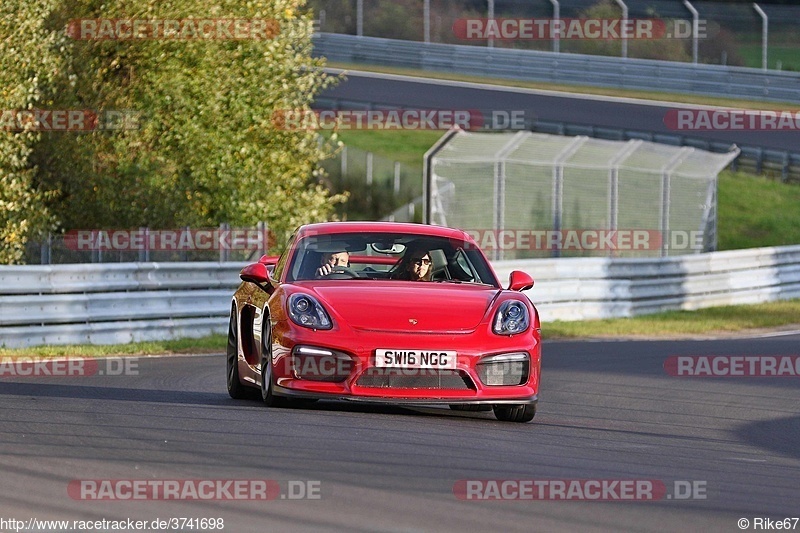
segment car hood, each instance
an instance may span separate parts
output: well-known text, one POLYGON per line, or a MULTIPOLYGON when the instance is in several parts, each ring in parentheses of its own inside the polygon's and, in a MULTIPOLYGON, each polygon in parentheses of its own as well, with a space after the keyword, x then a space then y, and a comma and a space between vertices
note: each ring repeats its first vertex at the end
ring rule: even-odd
POLYGON ((475 330, 500 291, 493 287, 464 284, 395 282, 349 282, 339 283, 333 281, 323 284, 316 284, 313 289, 325 307, 350 327, 367 330, 417 333, 434 332, 467 333, 475 330))

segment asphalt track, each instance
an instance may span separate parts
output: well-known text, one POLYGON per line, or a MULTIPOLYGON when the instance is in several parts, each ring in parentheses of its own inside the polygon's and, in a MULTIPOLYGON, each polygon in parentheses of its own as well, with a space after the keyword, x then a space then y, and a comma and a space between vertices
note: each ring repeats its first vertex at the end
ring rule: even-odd
POLYGON ((126 375, 96 375, 85 377, 0 377, 1 454, 0 519, 92 520, 223 517, 227 532, 266 531, 736 531, 739 518, 782 518, 800 515, 800 414, 800 378, 692 378, 668 376, 662 365, 671 355, 798 355, 800 334, 757 339, 702 341, 553 342, 545 344, 540 412, 530 424, 500 423, 489 413, 456 413, 445 408, 409 408, 326 402, 299 409, 266 408, 256 401, 232 401, 225 391, 223 356, 141 358, 126 375), (253 501, 102 501, 73 499, 66 491, 71 481, 90 479, 183 480, 268 479, 278 481, 285 496, 291 481, 319 481, 320 499, 253 501), (614 480, 659 480, 671 496, 657 501, 473 501, 457 499, 453 487, 458 481, 487 479, 614 480), (678 499, 674 482, 689 481, 705 489, 705 499, 678 499))
MULTIPOLYGON (((438 80, 417 77, 381 74, 348 70, 344 81, 322 93, 319 98, 336 100, 344 108, 386 107, 391 108, 454 110, 481 110, 485 116, 492 111, 521 111, 527 120, 552 121, 605 128, 645 131, 662 135, 695 137, 706 140, 780 150, 797 151, 800 134, 797 130, 769 131, 672 131, 665 125, 665 117, 670 110, 685 108, 697 109, 701 106, 652 101, 506 87, 496 85, 438 80)), ((787 105, 786 110, 796 110, 796 106, 787 105)), ((773 110, 777 104, 769 104, 773 110)), ((330 72, 341 72, 335 68, 330 72)))

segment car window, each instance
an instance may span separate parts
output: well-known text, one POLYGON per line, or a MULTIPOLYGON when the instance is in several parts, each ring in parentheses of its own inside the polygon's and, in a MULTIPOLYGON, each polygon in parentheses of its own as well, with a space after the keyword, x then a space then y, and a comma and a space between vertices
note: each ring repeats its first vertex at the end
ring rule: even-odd
POLYGON ((397 233, 358 233, 308 236, 297 241, 288 270, 287 281, 321 280, 351 280, 355 282, 370 280, 403 280, 402 273, 414 253, 423 251, 430 256, 432 273, 431 281, 449 282, 485 283, 495 286, 495 281, 484 255, 466 244, 439 237, 397 233), (328 255, 347 251, 349 255, 349 266, 337 266, 324 276, 318 271, 328 255))

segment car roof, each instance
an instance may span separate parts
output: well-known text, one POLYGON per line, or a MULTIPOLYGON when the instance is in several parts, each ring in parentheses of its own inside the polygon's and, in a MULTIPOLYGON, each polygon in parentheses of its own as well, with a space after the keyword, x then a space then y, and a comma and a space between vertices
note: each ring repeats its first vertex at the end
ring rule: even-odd
POLYGON ((310 224, 302 226, 298 229, 297 236, 301 238, 311 235, 322 235, 346 233, 378 232, 385 233, 401 233, 417 235, 450 238, 472 242, 472 238, 464 231, 448 227, 413 223, 362 221, 329 222, 310 224))

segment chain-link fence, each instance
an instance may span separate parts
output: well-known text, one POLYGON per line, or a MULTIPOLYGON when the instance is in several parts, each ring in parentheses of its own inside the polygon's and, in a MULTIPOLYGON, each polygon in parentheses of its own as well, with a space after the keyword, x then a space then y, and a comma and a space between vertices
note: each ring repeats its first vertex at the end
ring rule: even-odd
MULTIPOLYGON (((387 217, 387 213, 397 210, 408 213, 407 204, 413 203, 415 198, 419 199, 422 193, 422 161, 416 164, 406 164, 351 146, 344 146, 334 158, 323 161, 322 165, 327 175, 328 186, 332 193, 349 192, 347 203, 337 206, 337 215, 342 220, 375 220, 387 217)), ((421 220, 421 211, 417 216, 417 221, 421 220)), ((410 220, 414 221, 414 215, 412 211, 410 220)))
POLYGON ((458 131, 439 146, 427 162, 426 219, 432 223, 461 228, 473 234, 480 246, 496 260, 553 256, 599 256, 642 257, 686 254, 714 250, 716 246, 716 175, 737 156, 738 148, 721 155, 689 147, 677 147, 635 140, 625 142, 527 132, 509 133, 473 133, 458 131))
POLYGON ((559 0, 557 11, 550 0, 491 0, 479 2, 467 0, 309 0, 320 31, 326 32, 428 42, 554 51, 688 62, 693 60, 695 41, 697 45, 697 59, 699 63, 762 67, 762 32, 766 16, 768 43, 768 69, 800 70, 800 56, 797 36, 800 17, 800 5, 759 4, 760 13, 751 2, 727 2, 696 0, 690 2, 698 17, 698 39, 694 41, 692 31, 693 12, 680 0, 624 0, 628 18, 662 21, 667 29, 664 38, 617 40, 576 38, 548 39, 481 39, 465 40, 458 30, 465 20, 498 19, 573 20, 586 17, 623 17, 623 9, 615 2, 602 2, 598 0, 559 0))
POLYGON ((216 228, 196 228, 158 229, 145 227, 129 229, 121 228, 102 228, 71 230, 58 234, 49 234, 36 241, 27 242, 25 264, 115 263, 138 262, 179 262, 210 261, 227 262, 256 261, 261 255, 279 252, 289 236, 275 234, 268 230, 266 223, 262 222, 255 227, 237 228, 224 223, 216 228))

